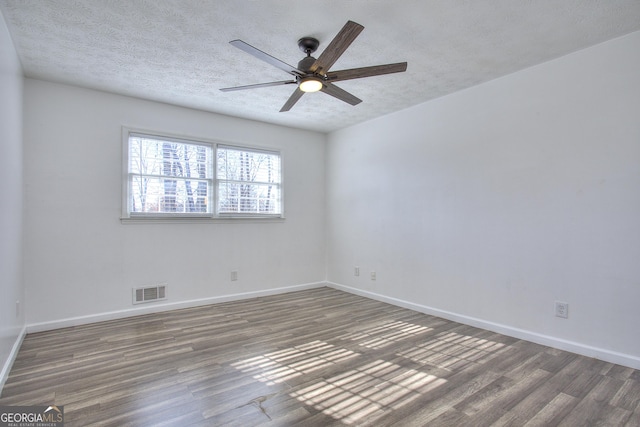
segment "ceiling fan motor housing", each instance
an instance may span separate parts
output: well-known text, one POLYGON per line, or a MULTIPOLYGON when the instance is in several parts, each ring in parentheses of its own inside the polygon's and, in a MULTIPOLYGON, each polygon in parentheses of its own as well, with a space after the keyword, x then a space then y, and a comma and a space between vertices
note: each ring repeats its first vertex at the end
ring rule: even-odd
POLYGON ((307 56, 300 61, 298 63, 298 69, 305 72, 305 73, 309 73, 309 71, 312 65, 316 62, 316 58, 315 58, 311 56, 307 56))

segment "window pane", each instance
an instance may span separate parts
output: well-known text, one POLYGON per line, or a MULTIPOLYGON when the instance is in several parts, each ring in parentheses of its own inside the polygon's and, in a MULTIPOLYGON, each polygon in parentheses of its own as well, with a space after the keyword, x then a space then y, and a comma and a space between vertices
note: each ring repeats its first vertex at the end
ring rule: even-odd
POLYGON ((131 212, 158 213, 204 213, 209 212, 209 187, 206 181, 201 181, 138 176, 134 174, 131 185, 131 212))
POLYGON ((210 178, 211 170, 211 148, 201 145, 150 139, 142 137, 130 137, 130 172, 139 174, 202 178, 210 178))
POLYGON ((258 182, 269 183, 280 183, 280 155, 273 153, 257 152, 226 148, 218 148, 218 155, 217 178, 227 180, 258 182))
POLYGON ((280 205, 280 187, 276 185, 250 184, 244 184, 224 182, 220 182, 218 186, 219 192, 218 212, 223 213, 248 213, 271 214, 277 214, 281 213, 280 205))

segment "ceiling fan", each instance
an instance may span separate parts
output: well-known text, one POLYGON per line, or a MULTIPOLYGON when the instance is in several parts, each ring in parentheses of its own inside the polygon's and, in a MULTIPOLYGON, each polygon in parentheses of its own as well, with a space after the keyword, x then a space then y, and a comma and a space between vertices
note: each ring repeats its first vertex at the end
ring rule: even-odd
POLYGON ((292 75, 295 80, 289 80, 256 84, 219 89, 224 92, 282 85, 297 84, 297 88, 281 108, 280 112, 289 111, 305 92, 314 92, 321 91, 351 105, 358 105, 362 100, 333 84, 334 82, 406 71, 407 62, 388 64, 335 71, 328 71, 332 66, 351 44, 365 27, 352 21, 348 21, 317 59, 310 55, 318 49, 319 41, 312 37, 303 37, 298 42, 298 46, 307 56, 300 61, 297 67, 293 67, 266 53, 240 40, 232 40, 230 44, 261 60, 274 66, 292 75))

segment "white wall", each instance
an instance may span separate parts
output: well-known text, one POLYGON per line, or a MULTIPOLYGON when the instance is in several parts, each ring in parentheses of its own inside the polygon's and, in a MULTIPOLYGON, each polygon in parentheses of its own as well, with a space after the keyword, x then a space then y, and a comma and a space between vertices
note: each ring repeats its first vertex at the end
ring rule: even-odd
POLYGON ((328 280, 356 291, 412 306, 470 323, 640 367, 640 115, 640 32, 626 36, 425 104, 330 134, 327 155, 327 184, 328 280), (554 317, 555 300, 570 303, 568 320, 554 317), (377 271, 377 281, 370 281, 369 271, 377 271), (360 266, 361 276, 354 277, 353 266, 360 266))
POLYGON ((22 276, 22 240, 23 222, 22 218, 23 202, 22 192, 23 164, 22 131, 23 103, 22 94, 23 82, 21 66, 1 12, 0 13, 0 164, 0 390, 8 374, 11 358, 16 356, 12 352, 19 343, 24 325, 24 310, 16 314, 16 301, 24 302, 24 290, 22 276))
MULTIPOLYGON (((79 321, 96 320, 109 313, 121 315, 132 308, 132 287, 168 282, 169 304, 197 301, 205 302, 217 297, 321 282, 325 279, 324 182, 325 135, 297 130, 37 80, 25 79, 25 282, 28 302, 27 323, 37 330, 64 325, 69 319, 90 316, 79 321), (121 166, 122 146, 121 129, 123 125, 167 133, 253 145, 280 148, 284 159, 285 220, 279 222, 237 221, 233 223, 122 224, 119 219, 121 211, 121 166), (238 282, 230 282, 230 270, 238 270, 238 282)), ((147 310, 148 305, 136 305, 147 310)))

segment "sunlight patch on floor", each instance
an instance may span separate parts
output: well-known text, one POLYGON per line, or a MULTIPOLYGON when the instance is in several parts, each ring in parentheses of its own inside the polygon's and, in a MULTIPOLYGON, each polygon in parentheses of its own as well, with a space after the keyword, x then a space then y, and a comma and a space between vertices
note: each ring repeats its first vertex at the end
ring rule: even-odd
POLYGON ((464 368, 470 364, 480 364, 485 363, 496 355, 498 351, 505 347, 505 344, 497 342, 459 334, 452 332, 444 332, 434 336, 423 344, 420 344, 411 349, 399 352, 398 355, 405 357, 415 362, 426 364, 449 370, 451 371, 464 368))
POLYGON ((360 354, 322 341, 314 341, 309 343, 269 353, 234 363, 231 365, 242 372, 253 373, 255 378, 270 385, 280 383, 301 375, 309 373, 352 358, 360 354))
POLYGON ((360 345, 368 348, 377 349, 383 348, 387 346, 432 330, 432 328, 420 325, 399 321, 395 321, 362 331, 347 334, 338 337, 338 339, 354 341, 360 345))
POLYGON ((363 420, 372 421, 384 415, 389 411, 398 409, 446 382, 446 380, 427 373, 412 369, 408 369, 384 360, 378 360, 360 367, 318 382, 290 394, 300 401, 346 424, 355 424, 363 420))

